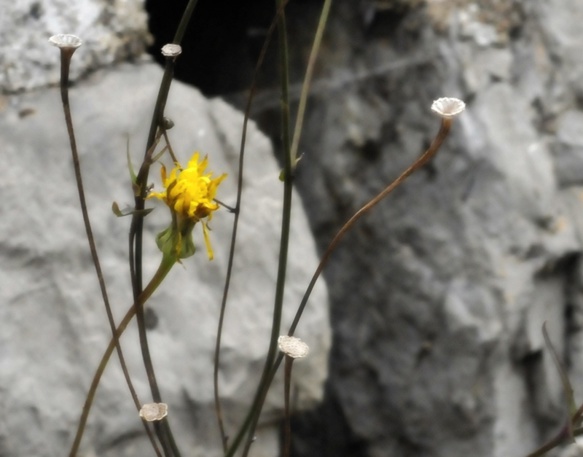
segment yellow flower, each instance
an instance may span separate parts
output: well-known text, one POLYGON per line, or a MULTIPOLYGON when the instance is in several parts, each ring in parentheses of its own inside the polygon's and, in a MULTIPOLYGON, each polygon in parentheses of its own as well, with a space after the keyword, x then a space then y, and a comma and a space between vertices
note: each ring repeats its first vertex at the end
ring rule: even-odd
POLYGON ((209 237, 208 221, 212 220, 212 213, 220 207, 214 200, 218 186, 227 175, 223 174, 216 178, 212 178, 212 173, 204 174, 208 163, 207 157, 200 161, 200 154, 196 151, 184 169, 178 162, 167 177, 166 169, 163 165, 161 171, 162 182, 165 189, 161 192, 151 192, 147 198, 157 198, 165 202, 171 210, 173 220, 170 227, 158 235, 158 245, 164 254, 170 254, 170 250, 180 258, 188 257, 194 253, 194 246, 191 239, 192 229, 197 222, 201 222, 209 260, 213 260, 213 253, 209 237))

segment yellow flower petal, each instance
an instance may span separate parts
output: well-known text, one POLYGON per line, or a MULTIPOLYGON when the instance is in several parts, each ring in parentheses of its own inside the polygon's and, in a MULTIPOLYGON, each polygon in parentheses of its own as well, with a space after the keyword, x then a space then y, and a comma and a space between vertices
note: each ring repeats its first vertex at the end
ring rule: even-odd
POLYGON ((202 222, 203 234, 209 260, 213 260, 214 259, 214 255, 210 241, 209 232, 208 226, 206 222, 202 222))
MULTIPOLYGON (((213 179, 212 173, 204 173, 209 163, 206 155, 201 161, 199 152, 195 152, 189 161, 187 167, 183 168, 178 162, 168 175, 166 169, 162 165, 161 178, 165 190, 160 192, 150 192, 147 198, 158 198, 167 204, 174 215, 173 220, 180 221, 189 221, 193 223, 202 222, 203 234, 208 255, 211 261, 214 256, 211 245, 207 223, 212 217, 212 213, 220 208, 214 200, 219 184, 227 177, 225 173, 213 179)), ((178 245, 182 243, 182 237, 176 237, 178 245)), ((181 252, 181 246, 176 246, 177 252, 181 252)))

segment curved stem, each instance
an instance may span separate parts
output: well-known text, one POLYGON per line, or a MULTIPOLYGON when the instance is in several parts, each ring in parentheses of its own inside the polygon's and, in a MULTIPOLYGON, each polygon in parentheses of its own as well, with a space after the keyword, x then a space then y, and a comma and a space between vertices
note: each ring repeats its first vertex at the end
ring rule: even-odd
MULTIPOLYGON (((129 246, 130 269, 134 301, 138 302, 138 298, 142 293, 142 256, 143 234, 143 213, 147 188, 147 180, 157 137, 157 133, 163 114, 173 74, 174 59, 167 59, 165 71, 156 103, 145 154, 143 162, 136 178, 136 187, 138 191, 135 197, 135 204, 130 227, 129 246)), ((150 356, 145 325, 145 319, 142 306, 136 309, 139 338, 144 365, 153 399, 157 403, 162 401, 150 356)), ((154 422, 154 428, 163 448, 165 457, 172 457, 175 446, 171 445, 174 441, 166 419, 162 422, 154 422)), ((174 455, 180 455, 175 451, 174 455)))
MULTIPOLYGON (((142 293, 142 255, 143 233, 143 217, 144 201, 146 196, 148 175, 151 162, 152 147, 155 141, 157 132, 161 125, 174 71, 175 58, 169 57, 166 61, 166 65, 153 114, 146 146, 146 151, 142 165, 136 179, 136 185, 139 191, 135 198, 135 211, 132 217, 129 239, 130 269, 134 301, 137 302, 142 293)), ((137 308, 137 317, 141 347, 145 366, 152 395, 156 402, 161 402, 161 397, 150 358, 142 306, 137 308)), ((166 418, 160 423, 155 423, 155 428, 165 450, 167 456, 173 455, 179 457, 180 453, 177 447, 166 418)), ((189 0, 173 40, 174 44, 180 44, 190 21, 198 0, 189 0)))
POLYGON ((583 428, 576 428, 570 431, 568 425, 560 430, 558 434, 539 448, 532 452, 525 457, 541 457, 551 450, 555 448, 561 444, 567 439, 577 436, 583 435, 583 428))
POLYGON ((572 440, 576 436, 583 435, 583 428, 579 427, 575 428, 583 413, 583 406, 582 404, 572 416, 569 423, 564 426, 555 437, 552 438, 537 449, 526 456, 527 457, 540 457, 561 444, 568 439, 572 440))
POLYGON ((112 354, 114 349, 119 343, 119 339, 136 313, 137 310, 143 307, 145 303, 162 282, 176 262, 175 258, 168 258, 164 257, 158 269, 138 299, 130 308, 118 326, 108 346, 101 359, 90 386, 83 409, 74 441, 69 453, 69 457, 76 457, 80 444, 82 436, 100 380, 112 354))
POLYGON ((313 289, 328 260, 345 234, 358 220, 407 179, 410 175, 423 166, 436 154, 451 129, 452 119, 448 117, 443 117, 440 129, 428 149, 410 166, 398 177, 382 191, 361 208, 342 226, 333 239, 324 253, 318 266, 315 271, 301 302, 288 334, 292 336, 297 326, 313 289))
MULTIPOLYGON (((77 188, 84 225, 92 259, 98 280, 99 286, 111 331, 114 336, 116 327, 98 254, 87 207, 81 169, 69 100, 68 86, 70 62, 73 52, 69 49, 61 49, 61 70, 60 89, 62 102, 71 151, 77 188)), ((137 410, 139 410, 141 403, 133 386, 121 347, 117 341, 115 347, 117 352, 124 377, 137 410)), ((144 424, 145 430, 150 441, 158 457, 162 457, 150 428, 145 422, 144 424)))
MULTIPOLYGON (((443 117, 440 129, 428 149, 410 166, 398 177, 382 191, 367 203, 350 218, 341 228, 335 236, 325 252, 310 282, 296 313, 294 320, 289 330, 288 335, 293 336, 314 286, 325 266, 330 256, 348 230, 365 214, 389 194, 414 172, 427 163, 438 151, 451 129, 452 119, 443 117)), ((279 354, 273 365, 267 381, 268 385, 272 382, 279 367, 284 357, 284 354, 279 354)))

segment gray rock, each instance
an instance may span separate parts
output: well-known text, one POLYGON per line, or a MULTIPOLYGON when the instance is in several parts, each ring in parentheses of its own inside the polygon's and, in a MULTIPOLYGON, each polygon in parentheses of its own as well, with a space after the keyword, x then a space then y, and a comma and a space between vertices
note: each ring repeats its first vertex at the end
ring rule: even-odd
POLYGON ((72 79, 76 79, 81 75, 97 68, 139 57, 143 53, 150 38, 147 28, 147 16, 141 0, 81 0, 77 1, 55 0, 36 1, 32 0, 21 0, 14 2, 2 0, 0 23, 0 91, 5 92, 13 92, 57 83, 59 78, 59 61, 47 41, 50 36, 61 33, 74 34, 83 39, 84 45, 77 51, 71 70, 72 79))
POLYGON ((318 416, 304 419, 319 425, 297 437, 304 456, 347 456, 502 457, 526 455, 551 436, 565 420, 562 386, 541 334, 544 321, 557 352, 564 355, 575 390, 582 395, 581 283, 580 264, 583 203, 579 176, 580 111, 580 59, 573 57, 581 36, 582 2, 428 2, 427 9, 414 8, 387 16, 384 30, 381 16, 373 33, 362 28, 351 1, 336 1, 317 77, 325 79, 335 74, 353 74, 352 84, 317 92, 311 101, 298 184, 321 249, 325 248, 338 227, 369 199, 389 183, 424 150, 439 127, 428 106, 439 96, 457 96, 468 101, 468 109, 454 123, 453 132, 434 161, 416 174, 356 225, 336 252, 326 274, 331 292, 334 339, 326 401, 318 416), (385 63, 409 60, 409 65, 378 73, 385 63))
POLYGON ((559 116, 556 122, 557 126, 556 136, 550 142, 554 156, 557 178, 562 186, 568 187, 583 184, 583 133, 581 130, 581 122, 583 122, 583 113, 579 110, 569 110, 559 116))
MULTIPOLYGON (((3 259, 0 265, 0 399, 3 413, 0 419, 0 455, 47 457, 65 454, 71 442, 91 377, 110 336, 83 229, 58 89, 50 89, 8 97, 8 103, 0 115, 0 133, 3 153, 1 234, 3 259)), ((212 392, 212 357, 233 217, 223 209, 213 218, 211 235, 216 257, 211 263, 207 260, 200 230, 195 230, 195 242, 200 251, 175 269, 148 303, 154 324, 149 333, 152 354, 164 399, 169 405, 169 417, 185 456, 220 455, 212 392)), ((70 92, 91 219, 116 318, 120 318, 131 303, 126 247, 129 219, 114 217, 110 207, 115 200, 122 208, 133 201, 126 161, 126 141, 136 167, 141 157, 161 72, 155 64, 123 65, 93 74, 70 92)), ((246 174, 238 247, 223 340, 220 380, 229 434, 233 436, 254 391, 267 349, 277 265, 282 186, 268 140, 251 123, 248 136, 246 174)), ((177 124, 169 133, 175 153, 186 163, 195 148, 209 155, 211 171, 230 174, 218 192, 221 200, 234 203, 242 115, 219 100, 207 101, 195 90, 177 82, 172 88, 166 112, 177 124)), ((132 403, 118 364, 114 357, 101 383, 83 444, 83 455, 136 456, 149 454, 142 426, 132 403)), ((309 359, 296 364, 294 382, 298 409, 312 405, 321 398, 329 340, 326 288, 320 283, 297 333, 312 347, 309 359)), ((294 211, 283 333, 289 324, 317 261, 306 218, 297 203, 294 211)), ((282 415, 282 383, 278 378, 267 402, 264 422, 253 451, 256 456, 273 456, 277 452, 277 421, 282 415)), ((163 204, 151 203, 156 210, 146 218, 144 269, 147 278, 155 271, 161 256, 154 243, 155 234, 169 224, 169 213, 163 204)), ((136 330, 132 326, 123 339, 124 352, 142 402, 151 401, 141 362, 136 330)), ((159 166, 153 165, 151 180, 159 185, 159 166)))

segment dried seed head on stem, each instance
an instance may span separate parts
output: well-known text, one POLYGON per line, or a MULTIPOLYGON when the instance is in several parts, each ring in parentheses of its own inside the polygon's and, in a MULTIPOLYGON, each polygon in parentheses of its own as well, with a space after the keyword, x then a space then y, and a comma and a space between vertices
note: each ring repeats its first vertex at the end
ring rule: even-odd
POLYGON ((173 58, 177 57, 182 53, 182 49, 180 45, 171 43, 165 45, 161 48, 161 52, 164 57, 168 57, 173 58))
POLYGON ((443 97, 436 100, 432 103, 431 109, 438 114, 443 117, 447 118, 451 118, 459 114, 465 110, 465 104, 462 100, 455 98, 447 97, 443 97))
POLYGON ((149 403, 142 406, 139 412, 139 416, 143 419, 148 422, 158 421, 164 419, 168 414, 168 405, 165 403, 149 403))
POLYGON ((54 45, 61 49, 75 50, 83 44, 83 41, 78 37, 74 35, 70 34, 58 34, 50 37, 49 42, 54 45))
POLYGON ((301 358, 305 358, 309 353, 309 346, 299 338, 287 335, 283 335, 278 338, 278 344, 279 350, 287 356, 293 359, 301 358))

